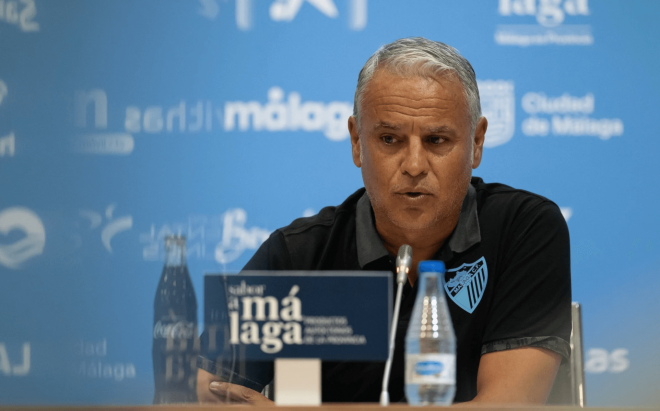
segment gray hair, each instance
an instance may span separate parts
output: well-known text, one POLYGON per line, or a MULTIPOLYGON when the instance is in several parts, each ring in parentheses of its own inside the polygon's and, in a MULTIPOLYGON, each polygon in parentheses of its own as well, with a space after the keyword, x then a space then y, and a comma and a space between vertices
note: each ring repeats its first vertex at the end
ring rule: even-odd
POLYGON ((360 110, 364 93, 370 80, 379 68, 384 68, 390 72, 404 76, 415 76, 428 77, 448 73, 455 73, 462 84, 470 116, 471 133, 473 133, 481 116, 480 98, 474 70, 470 64, 456 49, 443 43, 429 40, 421 37, 412 37, 397 40, 378 49, 366 62, 359 74, 354 100, 353 116, 359 127, 360 121, 360 110))

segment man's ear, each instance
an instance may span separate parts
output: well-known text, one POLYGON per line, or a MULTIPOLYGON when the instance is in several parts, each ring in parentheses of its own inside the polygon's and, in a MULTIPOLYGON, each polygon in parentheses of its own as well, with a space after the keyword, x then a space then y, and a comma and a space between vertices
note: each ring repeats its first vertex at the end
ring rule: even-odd
POLYGON ((483 145, 485 140, 485 136, 488 124, 486 117, 481 117, 478 122, 475 131, 473 138, 473 157, 472 168, 475 169, 479 166, 482 158, 483 149, 483 145))
POLYGON ((361 146, 359 138, 357 122, 353 116, 350 116, 348 120, 348 127, 350 135, 351 141, 353 162, 359 169, 361 166, 361 146))

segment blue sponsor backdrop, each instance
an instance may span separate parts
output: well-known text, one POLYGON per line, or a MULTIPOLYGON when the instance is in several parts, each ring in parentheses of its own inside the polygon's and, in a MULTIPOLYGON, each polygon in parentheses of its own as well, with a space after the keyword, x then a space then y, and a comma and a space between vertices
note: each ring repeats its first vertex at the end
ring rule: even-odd
POLYGON ((151 358, 152 303, 162 264, 164 234, 180 232, 188 237, 188 262, 199 299, 204 272, 238 271, 273 229, 337 203, 361 186, 361 174, 352 164, 345 125, 360 67, 379 46, 404 36, 423 36, 455 46, 472 62, 480 82, 483 110, 490 122, 484 159, 475 175, 546 195, 563 208, 572 236, 573 299, 583 304, 587 376, 587 399, 590 405, 658 405, 660 314, 659 286, 660 244, 657 184, 660 172, 656 159, 660 146, 654 116, 660 91, 659 2, 561 0, 437 1, 297 0, 81 1, 0 0, 0 403, 150 403, 153 393, 151 358))

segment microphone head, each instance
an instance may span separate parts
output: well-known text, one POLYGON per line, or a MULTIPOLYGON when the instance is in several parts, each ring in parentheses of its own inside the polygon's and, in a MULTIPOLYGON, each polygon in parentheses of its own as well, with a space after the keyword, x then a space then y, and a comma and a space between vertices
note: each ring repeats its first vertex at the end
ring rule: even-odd
POLYGON ((396 260, 397 272, 405 271, 406 274, 412 264, 412 246, 405 244, 399 248, 398 254, 396 260))

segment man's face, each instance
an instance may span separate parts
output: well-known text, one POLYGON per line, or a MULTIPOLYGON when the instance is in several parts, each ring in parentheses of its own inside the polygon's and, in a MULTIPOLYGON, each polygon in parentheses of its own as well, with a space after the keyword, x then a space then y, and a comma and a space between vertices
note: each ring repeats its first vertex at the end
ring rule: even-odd
POLYGON ((448 218, 455 223, 471 177, 471 169, 479 166, 486 127, 485 118, 480 121, 474 134, 470 133, 470 117, 461 83, 453 73, 432 78, 402 77, 380 69, 370 81, 362 100, 359 129, 353 117, 349 120, 354 163, 362 169, 363 180, 377 219, 378 224, 392 224, 400 229, 413 230, 424 230, 440 224, 448 218), (382 217, 386 217, 386 221, 378 221, 382 217))

